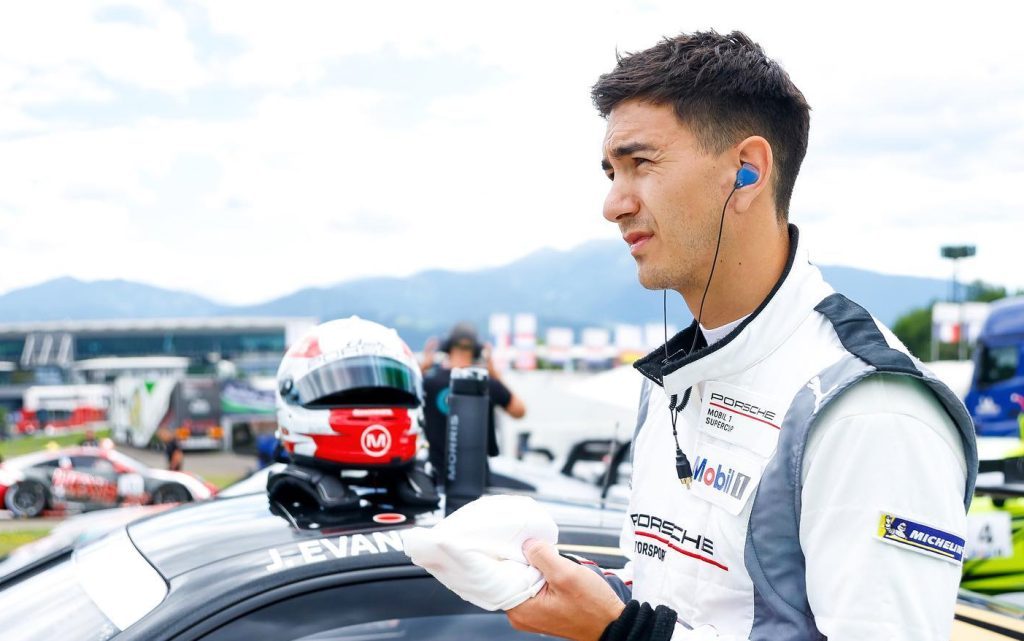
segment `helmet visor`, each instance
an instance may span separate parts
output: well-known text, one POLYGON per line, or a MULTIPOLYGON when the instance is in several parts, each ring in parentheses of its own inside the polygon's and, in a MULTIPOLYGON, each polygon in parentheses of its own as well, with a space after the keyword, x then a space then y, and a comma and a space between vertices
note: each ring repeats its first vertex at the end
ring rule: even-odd
POLYGON ((416 407, 420 405, 422 396, 420 372, 399 361, 388 357, 372 355, 364 355, 327 362, 312 369, 294 383, 298 404, 308 408, 358 407, 416 407))

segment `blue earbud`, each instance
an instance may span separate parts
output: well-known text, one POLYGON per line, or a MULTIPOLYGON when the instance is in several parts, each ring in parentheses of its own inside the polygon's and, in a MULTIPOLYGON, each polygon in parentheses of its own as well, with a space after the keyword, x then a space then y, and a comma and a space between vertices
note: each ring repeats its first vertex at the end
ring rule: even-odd
POLYGON ((756 183, 759 178, 759 174, 756 168, 749 163, 742 163, 741 167, 737 172, 734 187, 736 189, 742 188, 756 183))

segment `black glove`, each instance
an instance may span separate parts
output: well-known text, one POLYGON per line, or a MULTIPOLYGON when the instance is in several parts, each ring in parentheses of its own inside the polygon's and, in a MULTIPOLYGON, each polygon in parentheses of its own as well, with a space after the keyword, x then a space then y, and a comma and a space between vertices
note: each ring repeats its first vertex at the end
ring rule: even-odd
POLYGON ((647 603, 641 603, 635 600, 631 600, 618 618, 607 626, 599 641, 669 641, 672 635, 677 618, 677 612, 661 604, 655 610, 647 603))

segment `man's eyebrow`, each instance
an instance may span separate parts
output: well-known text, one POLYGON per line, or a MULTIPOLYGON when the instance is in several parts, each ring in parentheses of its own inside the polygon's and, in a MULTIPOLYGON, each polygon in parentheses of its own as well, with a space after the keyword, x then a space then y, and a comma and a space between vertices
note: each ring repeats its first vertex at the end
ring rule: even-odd
MULTIPOLYGON (((611 150, 611 154, 613 158, 619 158, 631 155, 638 152, 647 152, 657 150, 654 146, 647 143, 639 142, 630 142, 618 146, 611 150)), ((602 169, 607 172, 611 170, 611 166, 607 158, 602 158, 602 169)))
POLYGON ((654 146, 647 143, 639 142, 633 142, 629 143, 626 143, 617 147, 612 150, 612 156, 616 158, 632 155, 637 152, 646 151, 653 151, 657 150, 654 146))

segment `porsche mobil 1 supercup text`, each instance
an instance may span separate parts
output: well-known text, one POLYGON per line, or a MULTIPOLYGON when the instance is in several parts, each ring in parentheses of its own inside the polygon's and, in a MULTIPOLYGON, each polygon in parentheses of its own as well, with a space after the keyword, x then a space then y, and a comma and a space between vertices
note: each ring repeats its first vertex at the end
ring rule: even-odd
POLYGON ((732 423, 732 416, 720 410, 710 409, 705 419, 705 423, 710 426, 730 433, 735 427, 732 423))
POLYGON ((729 408, 733 408, 753 417, 758 417, 770 421, 775 420, 775 412, 770 410, 764 409, 752 404, 718 393, 711 393, 711 405, 719 404, 729 408))

